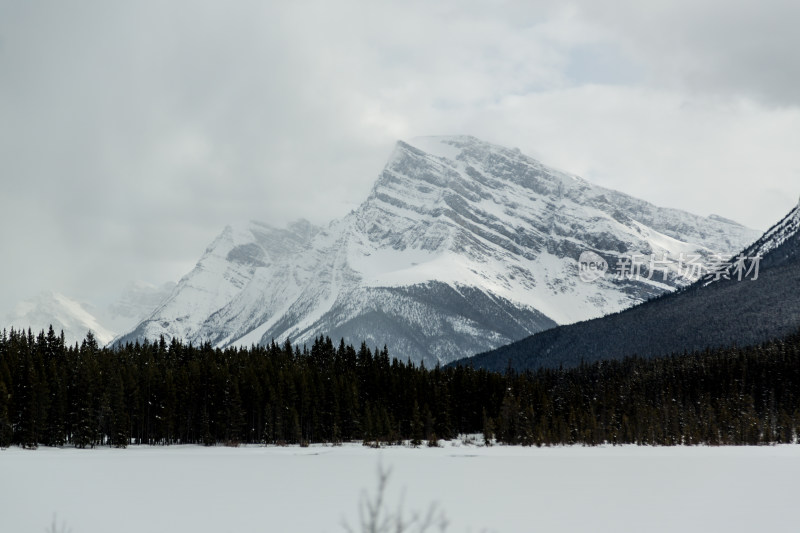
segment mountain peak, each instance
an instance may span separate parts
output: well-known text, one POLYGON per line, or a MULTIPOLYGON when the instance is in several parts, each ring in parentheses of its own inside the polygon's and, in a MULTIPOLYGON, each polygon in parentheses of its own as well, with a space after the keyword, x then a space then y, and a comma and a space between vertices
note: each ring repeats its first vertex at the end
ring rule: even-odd
POLYGON ((794 237, 800 235, 800 204, 797 204, 787 215, 765 232, 761 238, 760 238, 742 253, 747 257, 765 257, 772 252, 794 237))
POLYGON ((412 138, 409 142, 404 144, 412 146, 421 150, 428 154, 452 160, 456 160, 461 153, 465 148, 479 145, 490 146, 490 144, 471 136, 459 135, 448 135, 446 136, 424 136, 412 138))
POLYGON ((727 218, 715 214, 711 214, 707 217, 711 220, 713 220, 733 225, 742 226, 741 224, 731 219, 727 218))

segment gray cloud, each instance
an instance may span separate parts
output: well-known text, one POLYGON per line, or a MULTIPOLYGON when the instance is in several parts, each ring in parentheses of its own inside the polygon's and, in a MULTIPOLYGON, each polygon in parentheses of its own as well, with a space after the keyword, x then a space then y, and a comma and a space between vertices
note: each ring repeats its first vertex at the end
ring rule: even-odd
POLYGON ((3 175, 0 215, 4 232, 4 254, 0 269, 0 308, 47 287, 100 303, 109 299, 131 278, 159 282, 180 277, 228 221, 253 218, 280 224, 300 216, 322 223, 355 207, 366 195, 396 139, 437 133, 466 133, 523 149, 547 162, 649 200, 706 214, 715 212, 761 228, 775 220, 796 200, 798 167, 793 154, 800 138, 797 93, 798 67, 791 54, 798 44, 791 23, 799 13, 791 3, 668 2, 658 3, 580 2, 565 6, 557 2, 262 2, 258 1, 214 2, 0 2, 0 171, 3 175))
POLYGON ((800 43, 797 30, 797 21, 800 17, 800 4, 791 0, 771 0, 767 2, 706 0, 701 1, 679 0, 638 2, 631 0, 580 1, 578 14, 604 27, 647 67, 652 85, 733 96, 748 96, 772 105, 794 106, 800 103, 800 97, 794 88, 800 83, 800 67, 794 53, 800 43))

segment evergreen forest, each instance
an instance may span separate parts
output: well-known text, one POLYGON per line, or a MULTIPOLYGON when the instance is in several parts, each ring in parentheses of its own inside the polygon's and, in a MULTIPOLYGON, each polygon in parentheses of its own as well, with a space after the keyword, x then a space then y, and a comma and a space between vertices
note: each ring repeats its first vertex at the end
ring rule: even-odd
POLYGON ((740 445, 796 442, 800 433, 800 334, 748 348, 719 349, 652 359, 630 358, 581 365, 574 368, 495 372, 463 366, 429 368, 391 358, 389 350, 350 346, 321 336, 310 346, 294 346, 290 343, 224 349, 183 344, 179 340, 136 343, 101 349, 90 332, 80 345, 69 345, 51 328, 46 332, 15 330, 0 332, 0 446, 108 446, 192 444, 218 445, 338 443, 357 440, 376 447, 386 444, 430 445, 465 434, 484 433, 489 443, 546 446, 559 444, 740 445))

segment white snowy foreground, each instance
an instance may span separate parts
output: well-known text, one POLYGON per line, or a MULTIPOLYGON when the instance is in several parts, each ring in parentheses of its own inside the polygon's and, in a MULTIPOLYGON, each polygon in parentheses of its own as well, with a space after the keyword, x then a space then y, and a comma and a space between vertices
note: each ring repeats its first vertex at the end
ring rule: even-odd
POLYGON ((423 511, 435 501, 450 521, 447 532, 709 532, 796 531, 800 525, 796 509, 800 498, 800 446, 735 447, 580 447, 530 448, 498 446, 486 448, 455 443, 438 449, 393 447, 376 450, 353 444, 343 446, 210 448, 186 446, 86 450, 41 448, 32 452, 15 448, 0 451, 0 530, 4 533, 43 533, 52 523, 53 515, 73 533, 111 533, 342 532, 345 519, 357 529, 357 508, 362 491, 376 487, 378 462, 392 469, 387 498, 394 510, 403 495, 406 512, 423 511))

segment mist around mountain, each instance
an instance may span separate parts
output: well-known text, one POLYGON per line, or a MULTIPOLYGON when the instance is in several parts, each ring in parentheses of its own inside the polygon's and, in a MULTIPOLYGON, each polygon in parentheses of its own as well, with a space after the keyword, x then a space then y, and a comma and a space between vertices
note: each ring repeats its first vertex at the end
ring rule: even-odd
POLYGON ((58 335, 63 331, 66 344, 72 344, 83 341, 88 331, 92 332, 100 345, 106 345, 112 342, 119 333, 132 327, 148 315, 173 289, 176 283, 170 282, 158 286, 145 282, 129 282, 114 302, 103 309, 54 291, 44 291, 34 297, 18 303, 5 318, 3 326, 7 329, 30 329, 35 333, 48 330, 51 325, 58 335))
POLYGON ((117 340, 117 344, 144 339, 175 339, 218 346, 268 344, 273 340, 305 343, 322 334, 375 346, 389 345, 397 357, 431 364, 447 362, 512 342, 544 329, 609 314, 694 281, 679 268, 677 257, 691 255, 706 266, 715 253, 739 250, 759 236, 756 232, 721 217, 701 217, 674 209, 662 208, 546 166, 516 150, 493 145, 469 136, 421 138, 397 144, 367 199, 352 213, 321 228, 302 220, 279 229, 258 222, 230 225, 207 249, 193 270, 181 279, 170 296, 145 319, 117 340), (577 258, 587 250, 613 265, 628 255, 670 257, 661 275, 630 279, 605 278, 588 285, 579 279, 577 258))
POLYGON ((114 332, 101 323, 87 304, 80 303, 58 292, 46 291, 39 294, 34 298, 18 303, 12 313, 6 317, 5 323, 8 329, 12 328, 25 330, 30 329, 36 334, 43 330, 47 331, 51 325, 57 334, 63 331, 66 344, 72 344, 82 341, 88 331, 92 331, 99 343, 105 345, 112 341, 115 336, 114 332))
POLYGON ((128 330, 146 317, 171 294, 177 283, 169 281, 158 285, 142 281, 132 281, 127 284, 117 298, 102 311, 102 322, 108 326, 117 335, 128 330))

